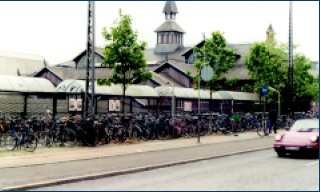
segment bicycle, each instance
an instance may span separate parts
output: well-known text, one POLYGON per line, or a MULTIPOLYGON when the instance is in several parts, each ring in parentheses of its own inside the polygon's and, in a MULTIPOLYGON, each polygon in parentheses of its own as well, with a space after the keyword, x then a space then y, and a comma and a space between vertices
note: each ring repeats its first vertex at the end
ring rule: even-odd
POLYGON ((268 136, 269 134, 268 119, 266 118, 264 118, 262 124, 261 122, 260 126, 257 127, 257 134, 261 137, 268 136))
POLYGON ((21 150, 22 146, 26 151, 30 152, 34 152, 36 150, 38 142, 38 138, 30 126, 30 121, 26 122, 22 121, 18 123, 14 122, 10 125, 12 126, 9 132, 9 135, 5 138, 4 145, 6 149, 11 151, 17 149, 21 150), (20 131, 17 131, 17 128, 20 128, 20 131))

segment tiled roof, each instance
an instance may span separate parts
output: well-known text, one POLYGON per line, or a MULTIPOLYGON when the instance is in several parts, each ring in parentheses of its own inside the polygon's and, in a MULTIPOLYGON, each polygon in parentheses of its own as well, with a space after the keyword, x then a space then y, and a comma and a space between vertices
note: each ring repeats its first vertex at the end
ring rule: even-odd
POLYGON ((163 11, 163 13, 178 13, 178 11, 175 1, 166 1, 163 11))
POLYGON ((156 32, 172 32, 172 31, 184 33, 186 32, 173 20, 167 20, 154 31, 156 32))
MULTIPOLYGON (((79 69, 63 67, 47 67, 47 69, 55 74, 60 78, 63 80, 70 79, 77 79, 79 80, 86 79, 86 69, 79 69)), ((112 70, 109 68, 96 68, 96 78, 100 79, 101 78, 105 78, 112 75, 112 70)))
POLYGON ((17 74, 24 75, 30 75, 37 71, 38 71, 45 66, 45 61, 43 57, 32 55, 22 54, 7 52, 0 52, 0 74, 3 75, 19 75, 17 74))

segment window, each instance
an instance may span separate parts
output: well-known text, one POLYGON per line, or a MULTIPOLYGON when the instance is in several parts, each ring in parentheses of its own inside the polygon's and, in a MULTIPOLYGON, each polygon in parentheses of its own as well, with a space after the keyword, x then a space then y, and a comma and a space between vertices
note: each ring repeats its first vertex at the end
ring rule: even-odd
POLYGON ((181 100, 177 100, 177 105, 176 103, 177 110, 183 111, 184 109, 184 102, 181 100))

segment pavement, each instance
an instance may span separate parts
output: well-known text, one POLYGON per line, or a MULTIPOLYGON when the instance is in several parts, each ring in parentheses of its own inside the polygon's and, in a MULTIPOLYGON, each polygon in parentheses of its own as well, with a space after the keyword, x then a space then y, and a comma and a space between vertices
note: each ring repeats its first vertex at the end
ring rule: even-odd
POLYGON ((153 191, 155 190, 168 191, 172 190, 177 191, 187 191, 191 190, 198 191, 213 191, 217 190, 224 191, 240 191, 248 191, 252 190, 257 191, 263 190, 268 191, 274 190, 279 191, 283 190, 290 191, 318 191, 319 187, 319 173, 318 175, 319 165, 318 160, 296 157, 278 158, 275 152, 271 149, 230 156, 181 165, 124 175, 84 181, 36 189, 34 190, 54 191, 58 190, 69 191, 96 191, 100 190, 123 191, 153 191))
POLYGON ((132 144, 115 144, 102 146, 91 148, 85 147, 44 149, 40 149, 33 153, 22 152, 4 153, 0 154, 0 172, 7 177, 0 178, 0 189, 10 190, 11 189, 18 190, 71 182, 129 173, 182 164, 224 156, 271 148, 273 141, 273 136, 260 138, 255 132, 240 133, 239 136, 227 135, 221 135, 205 136, 201 138, 201 144, 196 143, 196 138, 182 138, 173 140, 151 141, 132 144))

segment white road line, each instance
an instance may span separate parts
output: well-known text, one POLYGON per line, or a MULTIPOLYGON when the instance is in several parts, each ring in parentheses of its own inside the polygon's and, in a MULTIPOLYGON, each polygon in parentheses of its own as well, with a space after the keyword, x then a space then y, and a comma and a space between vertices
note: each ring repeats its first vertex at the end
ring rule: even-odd
POLYGON ((314 161, 312 162, 306 163, 305 166, 311 166, 315 165, 319 163, 319 161, 314 161))

